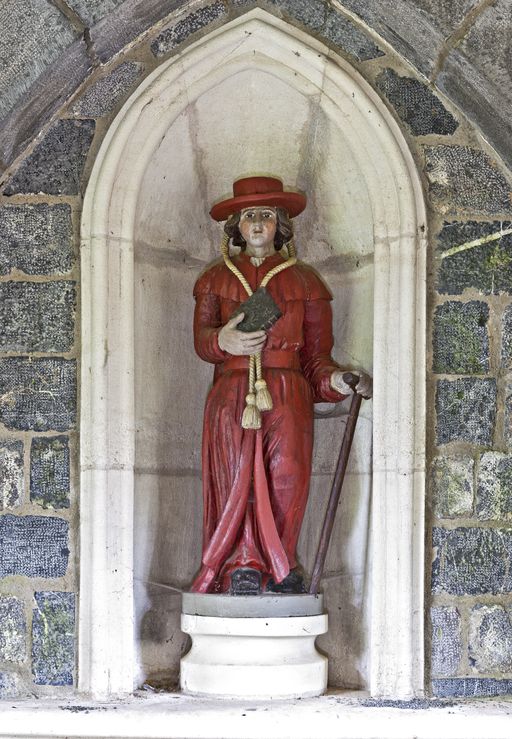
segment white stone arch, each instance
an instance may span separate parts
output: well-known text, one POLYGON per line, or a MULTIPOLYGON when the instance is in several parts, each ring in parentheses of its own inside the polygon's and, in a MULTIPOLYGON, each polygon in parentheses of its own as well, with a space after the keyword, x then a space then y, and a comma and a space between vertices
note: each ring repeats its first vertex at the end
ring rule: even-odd
POLYGON ((269 67, 294 87, 324 95, 326 104, 343 117, 344 132, 366 182, 373 209, 375 249, 374 450, 371 544, 373 554, 371 578, 370 690, 374 696, 411 697, 423 692, 424 480, 425 293, 425 210, 419 177, 401 130, 376 93, 350 65, 318 41, 258 8, 208 35, 162 65, 139 86, 112 123, 95 163, 84 202, 82 231, 81 523, 79 689, 98 697, 131 693, 134 685, 133 554, 134 396, 134 304, 133 249, 135 204, 146 165, 168 127, 189 102, 225 78, 254 65, 269 67))

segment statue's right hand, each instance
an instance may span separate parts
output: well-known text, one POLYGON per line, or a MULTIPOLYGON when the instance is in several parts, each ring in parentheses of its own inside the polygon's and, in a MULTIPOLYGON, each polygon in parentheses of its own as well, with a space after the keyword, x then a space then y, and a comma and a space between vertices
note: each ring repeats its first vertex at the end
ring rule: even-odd
POLYGON ((263 349, 267 337, 265 331, 262 330, 248 333, 241 331, 236 328, 239 323, 243 320, 245 314, 241 313, 232 318, 223 326, 218 335, 218 343, 221 350, 225 351, 234 356, 243 356, 255 354, 259 352, 263 349))

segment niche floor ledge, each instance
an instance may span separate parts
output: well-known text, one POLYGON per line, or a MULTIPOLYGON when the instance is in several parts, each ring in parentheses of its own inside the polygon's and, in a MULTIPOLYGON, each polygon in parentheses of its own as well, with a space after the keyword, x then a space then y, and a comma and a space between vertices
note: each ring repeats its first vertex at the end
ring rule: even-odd
POLYGON ((15 701, 0 703, 0 737, 11 739, 39 738, 100 739, 192 739, 289 739, 440 739, 511 739, 512 700, 448 702, 444 705, 439 701, 402 703, 398 708, 372 700, 371 705, 358 693, 339 692, 316 698, 291 701, 261 701, 207 700, 175 694, 138 694, 124 701, 105 703, 73 700, 61 701, 15 701))

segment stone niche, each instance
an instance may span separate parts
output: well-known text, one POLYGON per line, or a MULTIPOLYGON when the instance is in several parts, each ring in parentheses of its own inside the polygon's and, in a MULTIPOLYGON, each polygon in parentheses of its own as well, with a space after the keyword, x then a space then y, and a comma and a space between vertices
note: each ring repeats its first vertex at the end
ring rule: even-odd
MULTIPOLYGON (((425 214, 420 180, 402 133, 379 97, 352 67, 318 41, 257 8, 209 34, 161 64, 134 92, 110 127, 95 162, 84 202, 82 226, 81 522, 79 688, 97 697, 125 695, 151 677, 173 682, 186 641, 179 628, 180 591, 187 587, 199 565, 201 544, 200 448, 203 406, 213 369, 195 356, 192 343, 193 283, 204 267, 218 256, 222 230, 207 214, 212 203, 230 193, 234 178, 257 174, 276 175, 309 195, 308 209, 296 219, 298 256, 318 269, 332 290, 336 341, 334 356, 342 365, 374 371, 375 399, 363 406, 323 583, 330 620, 329 632, 318 644, 330 657, 330 682, 335 687, 368 688, 372 695, 405 698, 423 694, 423 596, 425 277, 425 214)), ((310 572, 341 438, 347 407, 317 408, 315 457, 310 499, 300 541, 301 564, 310 572)))
MULTIPOLYGON (((201 438, 203 405, 214 367, 203 362, 194 354, 191 323, 194 307, 192 292, 195 279, 208 263, 218 257, 222 228, 208 216, 209 206, 231 190, 233 178, 261 173, 279 175, 286 186, 307 192, 308 209, 295 220, 296 244, 300 258, 317 268, 332 290, 335 321, 335 358, 343 365, 372 371, 373 315, 373 214, 365 181, 348 145, 339 120, 334 119, 318 94, 306 94, 280 79, 277 68, 240 70, 193 100, 168 128, 146 167, 137 199, 134 252, 135 268, 135 600, 140 643, 140 680, 155 675, 176 677, 186 637, 179 632, 180 589, 187 587, 199 566, 201 542, 201 438)), ((333 686, 366 687, 368 653, 366 576, 371 468, 371 403, 365 403, 358 425, 351 462, 338 512, 323 588, 331 621, 328 635, 319 639, 319 646, 329 655, 330 679, 333 686)), ((315 457, 309 504, 300 539, 300 559, 307 571, 311 571, 348 409, 322 403, 315 424, 315 457)))

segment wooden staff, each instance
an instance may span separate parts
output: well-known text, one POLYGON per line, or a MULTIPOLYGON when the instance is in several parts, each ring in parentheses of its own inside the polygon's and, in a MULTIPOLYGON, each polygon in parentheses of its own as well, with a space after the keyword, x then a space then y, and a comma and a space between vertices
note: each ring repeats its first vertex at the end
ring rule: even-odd
POLYGON ((359 381, 359 376, 352 373, 343 373, 343 381, 353 389, 353 396, 337 463, 336 470, 327 507, 309 590, 310 594, 317 595, 324 567, 337 509, 343 483, 360 407, 362 400, 362 396, 355 392, 355 388, 359 381))

